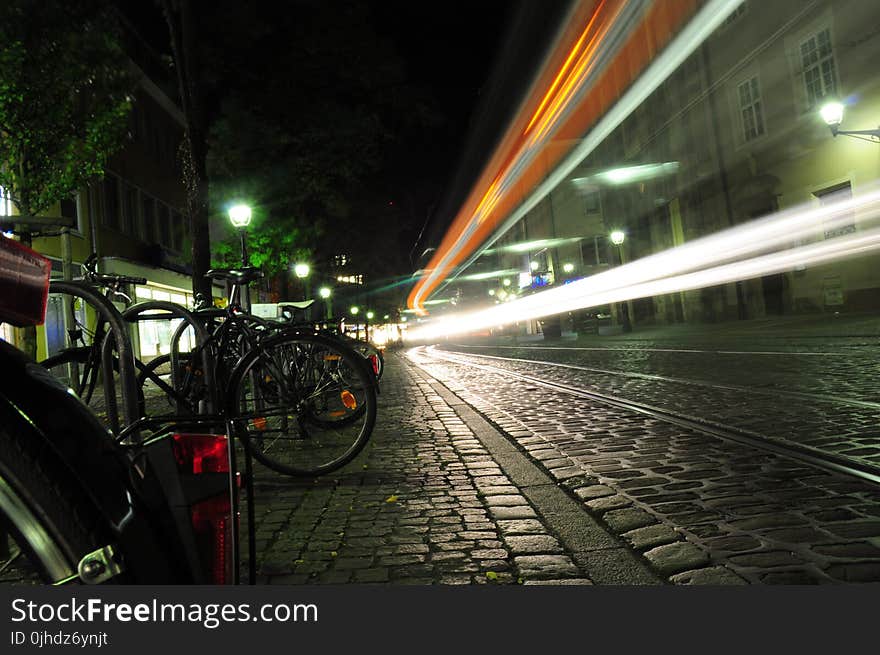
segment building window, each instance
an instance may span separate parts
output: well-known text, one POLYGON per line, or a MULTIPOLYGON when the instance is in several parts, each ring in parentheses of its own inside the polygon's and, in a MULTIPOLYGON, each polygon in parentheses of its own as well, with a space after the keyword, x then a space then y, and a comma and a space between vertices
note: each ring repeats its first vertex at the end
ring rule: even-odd
MULTIPOLYGON (((852 198, 851 182, 847 181, 846 182, 814 192, 814 196, 818 199, 821 205, 825 206, 845 201, 852 198)), ((839 216, 832 222, 825 223, 824 235, 825 239, 829 239, 851 233, 856 232, 854 212, 850 211, 844 216, 839 216)))
POLYGON ((123 224, 122 228, 125 233, 135 236, 138 232, 138 189, 129 184, 125 184, 123 196, 123 210, 122 214, 123 224))
POLYGON ((738 85, 738 97, 744 137, 745 141, 750 141, 764 134, 765 130, 763 112, 759 84, 756 76, 738 85))
POLYGON ((604 265, 608 263, 608 238, 603 235, 599 235, 585 240, 581 243, 581 251, 582 261, 584 266, 591 266, 604 265))
POLYGON ((824 98, 836 95, 837 91, 837 84, 830 29, 826 28, 811 36, 801 43, 800 49, 808 107, 812 108, 824 98))
POLYGON ((70 198, 60 200, 60 215, 65 218, 73 219, 73 229, 82 232, 82 226, 79 207, 79 195, 78 193, 70 198))
POLYGON ((171 236, 170 213, 168 206, 163 203, 157 201, 158 209, 157 213, 159 230, 159 242, 164 246, 171 247, 171 236))
POLYGON ((146 194, 142 194, 141 201, 141 236, 143 240, 148 243, 153 243, 156 241, 155 218, 155 203, 154 199, 146 194))
POLYGON ((13 205, 11 199, 6 191, 4 187, 0 186, 0 216, 8 216, 12 215, 12 209, 13 205))
POLYGON ((119 229, 121 226, 119 212, 119 184, 117 178, 112 175, 108 175, 103 182, 103 224, 108 227, 119 229))

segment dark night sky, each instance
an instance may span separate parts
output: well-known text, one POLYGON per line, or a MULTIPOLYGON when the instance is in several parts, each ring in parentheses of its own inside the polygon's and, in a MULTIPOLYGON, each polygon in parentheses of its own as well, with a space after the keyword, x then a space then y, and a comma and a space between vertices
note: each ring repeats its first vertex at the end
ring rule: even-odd
MULTIPOLYGON (((415 2, 411 0, 363 0, 373 17, 373 30, 389 42, 404 66, 408 83, 422 90, 432 110, 443 118, 439 125, 406 134, 405 141, 394 146, 379 178, 384 180, 389 199, 407 203, 405 225, 396 248, 404 261, 425 226, 415 256, 440 238, 492 148, 514 107, 547 38, 544 31, 568 0, 438 0, 434 2, 415 2)), ((299 0, 281 5, 274 2, 242 4, 222 1, 215 3, 195 3, 201 12, 226 7, 204 22, 226 32, 211 45, 220 57, 248 57, 256 67, 271 66, 272 53, 294 45, 289 35, 270 16, 292 25, 305 4, 326 7, 327 0, 299 0), (234 27, 239 23, 259 21, 269 15, 267 23, 256 30, 258 38, 237 37, 234 27)), ((167 28, 154 2, 128 2, 120 0, 119 5, 139 32, 158 50, 168 52, 167 28)), ((222 71, 223 61, 212 62, 222 71)), ((235 78, 227 80, 230 86, 238 82, 235 78)))

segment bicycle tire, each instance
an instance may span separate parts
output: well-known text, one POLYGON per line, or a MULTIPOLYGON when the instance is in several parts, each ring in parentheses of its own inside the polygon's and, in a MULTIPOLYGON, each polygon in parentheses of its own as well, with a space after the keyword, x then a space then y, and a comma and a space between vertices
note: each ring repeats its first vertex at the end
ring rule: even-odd
POLYGON ((139 368, 137 382, 142 415, 149 415, 148 411, 155 403, 155 399, 157 395, 163 396, 165 401, 179 414, 186 415, 193 415, 198 413, 199 402, 204 396, 204 389, 195 383, 195 378, 188 377, 189 373, 188 367, 192 358, 189 353, 180 353, 179 358, 180 366, 184 367, 184 379, 181 383, 182 388, 176 388, 172 385, 172 381, 163 379, 171 375, 171 358, 170 354, 159 355, 146 364, 139 368), (159 393, 150 393, 147 387, 148 383, 155 387, 159 393))
MULTIPOLYGON (((70 493, 69 489, 79 488, 71 473, 57 461, 57 457, 37 440, 29 439, 0 427, 0 521, 28 562, 15 563, 15 571, 30 576, 28 580, 13 581, 21 584, 29 581, 50 584, 73 578, 77 571, 77 566, 81 558, 113 540, 101 526, 100 514, 82 493, 70 493)), ((125 574, 112 582, 126 582, 125 574)))
POLYGON ((235 433, 260 463, 277 472, 293 476, 321 475, 342 467, 356 457, 368 442, 375 424, 377 409, 375 379, 361 356, 349 347, 336 340, 321 335, 298 332, 282 332, 264 341, 243 357, 231 375, 226 402, 226 410, 235 433))

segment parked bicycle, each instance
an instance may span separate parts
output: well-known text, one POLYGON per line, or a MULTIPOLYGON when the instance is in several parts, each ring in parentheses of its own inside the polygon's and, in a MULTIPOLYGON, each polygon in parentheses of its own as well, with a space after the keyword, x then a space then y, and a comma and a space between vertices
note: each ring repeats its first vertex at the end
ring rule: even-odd
MULTIPOLYGON (((226 434, 195 434, 179 430, 143 440, 136 429, 129 433, 132 438, 123 444, 108 438, 105 427, 67 386, 12 346, 0 341, 0 461, 0 580, 18 582, 42 582, 50 584, 147 583, 154 584, 233 583, 238 581, 237 492, 234 453, 226 434)), ((0 235, 0 321, 23 327, 44 321, 49 282, 49 261, 29 249, 0 235)), ((109 308, 98 301, 109 326, 121 377, 132 376, 130 343, 109 308)))

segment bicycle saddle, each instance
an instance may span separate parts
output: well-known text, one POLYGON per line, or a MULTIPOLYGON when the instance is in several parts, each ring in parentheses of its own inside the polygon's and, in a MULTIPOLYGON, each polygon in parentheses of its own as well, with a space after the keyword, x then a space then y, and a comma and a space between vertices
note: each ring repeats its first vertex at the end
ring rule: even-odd
POLYGON ((244 285, 264 277, 263 273, 259 268, 249 266, 233 269, 210 269, 205 275, 206 278, 221 280, 227 280, 237 285, 244 285))

